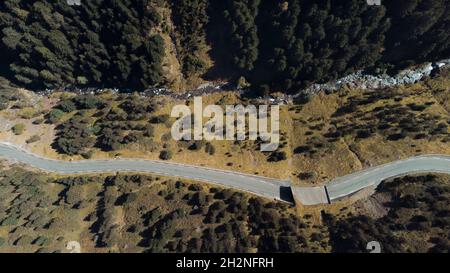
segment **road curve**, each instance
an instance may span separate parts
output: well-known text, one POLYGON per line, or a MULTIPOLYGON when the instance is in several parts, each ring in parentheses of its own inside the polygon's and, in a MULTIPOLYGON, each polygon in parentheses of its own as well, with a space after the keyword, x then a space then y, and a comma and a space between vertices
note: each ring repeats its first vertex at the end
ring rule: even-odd
POLYGON ((265 177, 210 168, 158 161, 135 159, 95 160, 88 160, 68 162, 44 158, 31 153, 12 144, 0 142, 0 157, 4 157, 8 160, 23 163, 46 172, 62 174, 85 174, 102 173, 127 172, 152 173, 167 176, 177 177, 207 182, 221 185, 252 193, 263 197, 285 201, 292 202, 292 197, 289 197, 290 193, 290 182, 265 177))
MULTIPOLYGON (((203 167, 158 161, 134 159, 100 160, 91 160, 68 162, 49 159, 38 156, 11 144, 0 142, 0 157, 26 164, 44 171, 62 174, 84 174, 118 172, 132 172, 151 173, 202 181, 221 185, 252 193, 264 197, 289 202, 293 201, 289 182, 281 180, 241 173, 203 167)), ((322 187, 295 187, 293 191, 296 199, 306 205, 313 205, 336 201, 371 186, 375 187, 385 179, 408 174, 432 172, 450 174, 450 156, 442 155, 424 155, 397 161, 365 169, 333 180, 322 187)))
POLYGON ((337 178, 333 180, 325 186, 328 193, 329 200, 332 202, 341 198, 349 195, 363 189, 371 186, 375 187, 379 185, 383 180, 408 174, 419 173, 446 173, 450 174, 450 156, 442 155, 423 155, 393 162, 369 168, 344 176, 337 178))

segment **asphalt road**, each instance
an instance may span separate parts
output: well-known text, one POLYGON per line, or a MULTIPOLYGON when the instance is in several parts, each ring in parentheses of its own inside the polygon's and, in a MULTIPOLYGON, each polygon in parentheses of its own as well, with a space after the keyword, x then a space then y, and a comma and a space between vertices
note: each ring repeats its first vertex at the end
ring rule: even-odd
POLYGON ((326 187, 330 201, 333 201, 349 195, 367 187, 372 186, 376 187, 381 182, 386 179, 413 173, 426 173, 430 172, 439 173, 450 173, 450 156, 440 155, 428 155, 424 156, 419 156, 393 162, 373 167, 335 179, 326 185, 326 187))
MULTIPOLYGON (((159 161, 133 159, 101 160, 92 160, 68 162, 43 158, 6 143, 0 143, 0 156, 12 161, 23 163, 47 172, 66 174, 82 174, 128 172, 153 173, 168 176, 184 178, 212 183, 241 190, 272 199, 293 202, 289 182, 260 176, 195 166, 159 161)), ((429 172, 450 173, 450 156, 438 155, 429 155, 409 158, 370 168, 338 178, 325 185, 321 191, 319 187, 296 187, 293 191, 299 201, 307 205, 321 204, 326 200, 332 202, 371 186, 375 187, 385 179, 412 173, 424 173, 429 172)))
POLYGON ((143 160, 135 159, 97 160, 75 161, 71 162, 48 159, 30 153, 16 146, 5 143, 0 143, 0 156, 12 161, 23 163, 44 171, 49 172, 63 174, 83 174, 104 173, 129 172, 150 173, 168 176, 184 178, 212 183, 245 191, 268 198, 285 201, 292 202, 292 197, 290 194, 290 182, 265 177, 252 175, 241 173, 188 165, 159 161, 143 160))

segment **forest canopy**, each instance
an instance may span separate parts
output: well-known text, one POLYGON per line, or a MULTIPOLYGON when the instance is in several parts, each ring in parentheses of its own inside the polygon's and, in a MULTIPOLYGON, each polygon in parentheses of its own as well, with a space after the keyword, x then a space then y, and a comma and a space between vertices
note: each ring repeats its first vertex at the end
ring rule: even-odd
POLYGON ((0 49, 3 53, 0 63, 0 75, 21 86, 37 89, 70 86, 112 87, 138 89, 167 85, 163 68, 167 44, 171 41, 178 46, 177 57, 183 77, 188 78, 192 75, 199 75, 209 79, 237 79, 243 75, 257 90, 297 91, 311 83, 325 82, 358 70, 367 69, 380 72, 391 71, 425 61, 431 61, 450 57, 450 35, 448 30, 450 11, 448 0, 411 0, 383 1, 381 6, 370 6, 363 0, 332 1, 328 0, 227 0, 219 1, 197 0, 100 0, 82 1, 81 6, 69 6, 65 0, 45 1, 5 0, 0 3, 0 49), (206 42, 211 49, 208 53, 214 64, 211 69, 206 68, 204 57, 199 52, 206 42), (162 9, 172 11, 165 14, 162 9))
POLYGON ((151 29, 157 26, 161 19, 147 0, 128 1, 108 0, 99 0, 85 1, 79 6, 70 6, 64 1, 16 1, 8 0, 0 3, 0 25, 2 36, 0 47, 2 51, 7 53, 1 61, 1 70, 18 84, 29 87, 48 88, 66 85, 88 85, 100 86, 107 85, 116 87, 141 88, 162 83, 161 64, 164 52, 164 42, 159 35, 150 34, 151 29))

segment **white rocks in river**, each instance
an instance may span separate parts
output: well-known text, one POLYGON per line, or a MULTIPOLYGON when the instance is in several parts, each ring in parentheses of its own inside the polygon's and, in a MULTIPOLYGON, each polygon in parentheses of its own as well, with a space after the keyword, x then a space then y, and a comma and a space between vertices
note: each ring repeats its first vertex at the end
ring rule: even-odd
POLYGON ((406 69, 400 72, 396 75, 392 77, 388 75, 368 75, 364 74, 360 71, 351 74, 337 80, 322 84, 314 84, 293 96, 295 97, 304 92, 314 94, 322 91, 329 92, 335 91, 346 85, 351 88, 374 89, 384 88, 404 84, 412 84, 417 82, 425 76, 429 76, 435 68, 441 68, 450 65, 450 58, 436 63, 428 63, 417 68, 411 69, 406 69))

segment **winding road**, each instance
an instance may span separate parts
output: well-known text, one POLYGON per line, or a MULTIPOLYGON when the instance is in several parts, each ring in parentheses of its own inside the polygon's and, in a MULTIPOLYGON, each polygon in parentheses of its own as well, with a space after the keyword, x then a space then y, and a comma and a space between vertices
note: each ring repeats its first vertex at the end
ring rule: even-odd
POLYGON ((259 176, 241 173, 203 167, 158 161, 138 159, 93 160, 75 161, 71 162, 65 161, 60 161, 41 157, 12 144, 0 142, 0 156, 8 160, 22 163, 41 170, 47 172, 62 174, 83 174, 104 173, 127 172, 150 173, 168 176, 190 179, 212 183, 245 191, 268 198, 291 202, 290 191, 290 182, 259 176))
POLYGON ((365 188, 371 186, 375 187, 385 179, 396 177, 408 174, 421 173, 446 173, 450 174, 450 156, 442 155, 425 155, 421 156, 413 157, 403 160, 396 161, 362 170, 342 177, 336 178, 326 185, 330 201, 334 201, 365 188))
POLYGON ((22 163, 47 172, 63 174, 82 174, 128 172, 151 173, 168 176, 197 180, 229 187, 248 192, 264 197, 289 202, 293 202, 293 196, 304 205, 312 205, 333 202, 357 192, 368 187, 375 187, 384 180, 390 178, 407 174, 433 172, 450 174, 450 156, 442 155, 429 155, 414 157, 408 159, 396 161, 382 165, 365 169, 333 180, 322 187, 292 187, 292 193, 289 181, 281 180, 248 174, 209 168, 161 161, 134 159, 96 160, 75 161, 73 162, 61 161, 40 157, 12 144, 0 142, 0 156, 8 160, 22 163))

